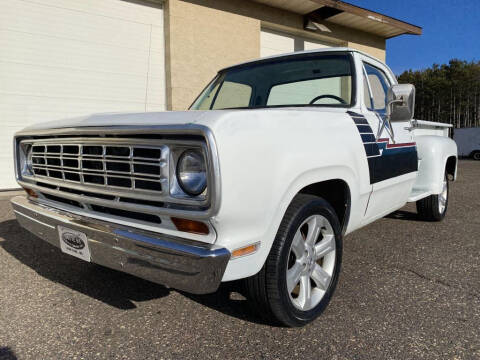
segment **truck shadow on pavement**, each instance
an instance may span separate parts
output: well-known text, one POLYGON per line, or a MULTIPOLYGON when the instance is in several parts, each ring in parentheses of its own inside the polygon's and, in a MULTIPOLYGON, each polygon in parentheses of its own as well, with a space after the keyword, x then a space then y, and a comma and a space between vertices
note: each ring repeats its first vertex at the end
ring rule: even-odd
POLYGON ((280 324, 272 323, 264 320, 259 312, 255 311, 253 307, 253 303, 247 300, 242 281, 239 280, 225 283, 221 283, 220 287, 217 292, 211 294, 201 295, 197 295, 181 292, 187 298, 205 306, 211 309, 232 317, 249 322, 257 324, 273 326, 280 326, 280 324))
POLYGON ((424 222, 424 220, 420 219, 420 218, 417 213, 403 210, 398 210, 384 217, 386 218, 399 220, 403 220, 416 221, 424 222))
MULTIPOLYGON (((34 270, 39 275, 51 281, 56 282, 76 291, 122 310, 128 310, 137 308, 133 301, 138 302, 151 300, 167 296, 171 291, 165 287, 118 271, 82 261, 63 253, 57 248, 31 234, 19 226, 16 220, 8 220, 0 223, 0 247, 20 262, 34 270)), ((242 289, 241 284, 236 282, 222 284, 216 293, 205 295, 196 295, 180 292, 185 297, 209 308, 233 317, 261 324, 261 319, 253 311, 245 298, 241 295, 242 289)))
POLYGON ((62 253, 59 249, 36 237, 20 227, 16 220, 8 220, 0 223, 0 246, 7 252, 15 258, 32 269, 41 276, 58 283, 117 308, 126 310, 137 308, 133 301, 145 301, 169 295, 169 290, 164 287, 130 275, 93 264, 84 262, 62 253))
POLYGON ((8 347, 0 346, 0 359, 3 360, 16 360, 17 358, 13 351, 8 347))

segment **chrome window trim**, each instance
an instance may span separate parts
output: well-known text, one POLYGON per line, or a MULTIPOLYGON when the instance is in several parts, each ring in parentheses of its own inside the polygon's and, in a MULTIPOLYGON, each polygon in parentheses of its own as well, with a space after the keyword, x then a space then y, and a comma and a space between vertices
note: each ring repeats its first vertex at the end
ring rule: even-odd
MULTIPOLYGON (((151 213, 153 209, 156 214, 182 216, 198 219, 208 219, 217 214, 220 207, 221 196, 220 167, 215 138, 211 130, 206 126, 195 124, 187 124, 185 125, 165 125, 131 126, 86 127, 43 129, 25 129, 15 134, 15 167, 17 182, 23 186, 54 195, 59 195, 58 191, 39 187, 23 179, 19 168, 20 164, 18 147, 22 141, 29 137, 36 137, 37 141, 46 142, 47 139, 38 139, 38 137, 52 137, 61 136, 61 138, 49 139, 52 143, 68 141, 70 137, 91 135, 96 137, 91 139, 92 142, 128 142, 129 138, 118 138, 102 137, 102 135, 117 136, 131 135, 130 141, 136 136, 146 134, 150 135, 183 136, 190 135, 203 137, 205 146, 208 175, 208 194, 207 201, 200 204, 209 206, 204 210, 176 209, 115 202, 123 207, 133 210, 132 205, 136 211, 143 211, 151 213)), ((167 139, 158 139, 159 143, 164 144, 168 143, 182 146, 192 144, 199 146, 201 142, 189 140, 165 138, 167 139)), ((200 205, 197 201, 176 197, 170 197, 168 202, 180 205, 200 205)), ((71 194, 62 192, 60 196, 84 203, 86 198, 81 195, 71 194)), ((96 203, 107 206, 112 204, 112 200, 103 200, 96 198, 89 198, 87 202, 96 203)), ((144 144, 144 139, 134 139, 135 143, 140 145, 144 144)), ((66 183, 59 184, 55 182, 51 185, 65 185, 66 183)), ((80 190, 90 191, 82 186, 80 190)), ((143 199, 151 201, 151 196, 143 199)), ((166 203, 165 199, 157 199, 166 203)), ((151 144, 152 140, 145 140, 151 144)), ((68 183, 71 188, 74 184, 68 183)), ((43 178, 41 182, 47 182, 43 178)))

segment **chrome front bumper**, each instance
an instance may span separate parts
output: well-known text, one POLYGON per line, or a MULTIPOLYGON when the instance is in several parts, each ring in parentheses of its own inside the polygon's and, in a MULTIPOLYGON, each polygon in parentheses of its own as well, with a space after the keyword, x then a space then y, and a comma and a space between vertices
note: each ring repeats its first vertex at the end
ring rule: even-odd
POLYGON ((201 294, 215 292, 218 288, 231 254, 227 249, 208 244, 197 243, 190 240, 140 230, 79 216, 39 204, 19 195, 11 200, 14 211, 20 225, 42 239, 57 247, 61 247, 57 226, 62 226, 85 233, 88 239, 92 262, 127 273, 161 284, 192 293, 201 294))

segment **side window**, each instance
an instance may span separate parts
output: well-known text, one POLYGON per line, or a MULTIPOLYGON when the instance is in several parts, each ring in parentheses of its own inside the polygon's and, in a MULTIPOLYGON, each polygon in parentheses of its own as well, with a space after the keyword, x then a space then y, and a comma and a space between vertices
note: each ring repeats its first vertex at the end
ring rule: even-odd
POLYGON ((363 84, 367 87, 366 91, 367 93, 364 92, 365 104, 369 110, 377 111, 381 113, 384 113, 386 109, 387 95, 388 89, 390 85, 388 79, 384 73, 379 69, 364 62, 365 71, 368 77, 368 81, 370 85, 370 89, 371 93, 369 93, 368 85, 365 83, 363 84))
POLYGON ((364 98, 364 102, 366 106, 369 110, 371 110, 373 109, 371 96, 370 97, 369 85, 367 81, 365 75, 363 78, 364 98))

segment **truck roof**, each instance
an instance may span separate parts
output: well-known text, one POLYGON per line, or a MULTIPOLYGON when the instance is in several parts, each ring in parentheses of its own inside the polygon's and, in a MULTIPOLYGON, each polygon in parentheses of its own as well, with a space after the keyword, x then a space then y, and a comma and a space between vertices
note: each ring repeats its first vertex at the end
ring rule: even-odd
POLYGON ((240 63, 230 66, 223 68, 218 71, 223 71, 227 69, 233 68, 250 64, 252 64, 266 60, 294 56, 299 56, 304 54, 315 53, 341 52, 348 53, 356 52, 363 55, 371 58, 379 62, 383 63, 385 62, 371 55, 359 50, 347 47, 327 47, 329 48, 324 48, 309 50, 300 51, 280 54, 261 58, 245 62, 240 63))

